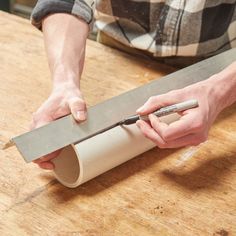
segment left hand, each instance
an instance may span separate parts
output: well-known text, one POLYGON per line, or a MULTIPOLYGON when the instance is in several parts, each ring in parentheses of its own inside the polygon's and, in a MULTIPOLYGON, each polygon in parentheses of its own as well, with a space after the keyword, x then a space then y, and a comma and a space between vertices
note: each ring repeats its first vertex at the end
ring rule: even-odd
MULTIPOLYGON (((59 118, 67 115, 71 113, 76 121, 80 122, 85 120, 87 115, 86 109, 86 105, 79 88, 76 85, 68 83, 59 83, 55 86, 47 100, 43 103, 39 109, 33 114, 33 118, 30 127, 31 130, 42 126, 59 118)), ((50 170, 54 169, 54 165, 52 159, 58 156, 61 150, 56 150, 58 151, 53 152, 34 161, 34 163, 37 163, 41 168, 50 170)))
POLYGON ((137 125, 140 129, 144 136, 151 140, 160 148, 176 148, 186 146, 197 145, 207 140, 209 129, 219 113, 224 107, 219 91, 216 88, 217 81, 212 81, 217 79, 217 74, 209 79, 189 86, 182 89, 172 91, 162 95, 152 97, 140 108, 136 111, 141 115, 147 115, 162 107, 185 101, 191 99, 196 99, 200 105, 196 108, 191 109, 178 113, 182 116, 180 119, 168 125, 162 122, 154 115, 149 115, 150 122, 146 122, 141 120, 137 121, 137 125))

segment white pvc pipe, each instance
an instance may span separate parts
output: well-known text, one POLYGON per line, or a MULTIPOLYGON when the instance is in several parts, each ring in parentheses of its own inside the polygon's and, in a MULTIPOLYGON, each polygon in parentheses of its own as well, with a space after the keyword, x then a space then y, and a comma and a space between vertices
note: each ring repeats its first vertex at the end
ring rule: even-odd
MULTIPOLYGON (((70 145, 64 148, 58 157, 53 160, 55 167, 54 173, 59 182, 68 187, 73 188, 78 186, 87 181, 131 159, 155 147, 155 144, 143 136, 135 124, 128 126, 119 126, 75 145, 70 145)), ((162 122, 170 123, 178 119, 178 115, 174 114, 162 118, 162 122)))

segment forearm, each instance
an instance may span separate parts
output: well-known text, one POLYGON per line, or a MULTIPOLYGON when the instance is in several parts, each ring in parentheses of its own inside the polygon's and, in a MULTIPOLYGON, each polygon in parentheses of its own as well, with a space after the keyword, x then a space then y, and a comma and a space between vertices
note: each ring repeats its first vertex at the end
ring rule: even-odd
POLYGON ((137 121, 137 124, 144 136, 150 139, 160 148, 175 148, 187 146, 197 145, 207 140, 209 130, 219 113, 225 108, 236 102, 236 61, 229 66, 220 72, 210 77, 209 79, 193 84, 182 89, 174 90, 166 94, 151 97, 137 112, 141 115, 147 115, 160 108, 164 105, 166 106, 193 98, 198 100, 199 106, 193 109, 190 109, 180 113, 180 119, 168 125, 164 123, 155 116, 153 115, 149 115, 149 123, 141 120, 137 121))
POLYGON ((211 78, 210 79, 213 84, 215 88, 214 92, 216 97, 220 98, 219 99, 220 104, 222 108, 223 109, 231 105, 235 102, 236 102, 236 62, 233 63, 223 70, 216 75, 211 78))
POLYGON ((72 15, 61 13, 50 15, 43 20, 43 31, 45 46, 48 58, 49 65, 52 76, 53 82, 53 87, 57 87, 58 84, 64 83, 76 85, 79 88, 79 82, 80 76, 82 72, 84 61, 86 39, 88 34, 89 28, 87 23, 72 15))

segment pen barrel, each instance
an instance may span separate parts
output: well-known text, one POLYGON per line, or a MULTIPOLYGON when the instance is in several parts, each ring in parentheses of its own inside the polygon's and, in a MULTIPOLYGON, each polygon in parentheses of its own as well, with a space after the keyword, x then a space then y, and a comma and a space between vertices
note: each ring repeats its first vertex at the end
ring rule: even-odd
MULTIPOLYGON (((193 100, 190 100, 176 104, 165 107, 162 108, 152 113, 153 114, 158 117, 160 117, 168 115, 176 112, 180 112, 186 110, 197 107, 198 105, 198 101, 195 99, 191 99, 193 100)), ((144 115, 139 117, 142 120, 147 121, 149 120, 148 115, 144 115)))
POLYGON ((198 101, 196 99, 192 99, 190 100, 176 104, 178 111, 182 111, 197 107, 198 107, 198 101))
POLYGON ((155 115, 158 117, 159 117, 171 114, 171 113, 184 111, 189 109, 194 108, 198 106, 198 101, 196 99, 192 99, 192 100, 185 101, 180 103, 165 107, 160 109, 153 113, 155 115))
POLYGON ((178 111, 178 107, 176 105, 172 105, 164 108, 159 109, 159 110, 154 112, 153 114, 158 117, 159 117, 171 114, 171 113, 176 112, 178 111))

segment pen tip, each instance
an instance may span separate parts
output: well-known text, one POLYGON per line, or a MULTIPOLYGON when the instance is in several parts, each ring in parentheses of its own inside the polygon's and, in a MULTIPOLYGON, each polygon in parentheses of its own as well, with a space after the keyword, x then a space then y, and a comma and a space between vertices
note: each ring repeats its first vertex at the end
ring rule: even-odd
POLYGON ((123 120, 119 122, 118 125, 123 125, 125 122, 125 120, 123 120))

